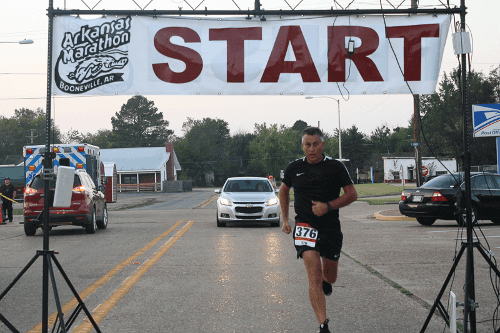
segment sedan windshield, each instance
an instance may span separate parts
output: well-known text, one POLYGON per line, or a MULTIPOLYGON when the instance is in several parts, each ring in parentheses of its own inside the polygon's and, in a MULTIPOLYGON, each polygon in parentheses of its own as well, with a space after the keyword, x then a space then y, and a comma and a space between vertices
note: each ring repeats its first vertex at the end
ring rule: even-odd
POLYGON ((272 192, 272 189, 268 181, 258 179, 256 180, 251 180, 247 179, 245 180, 231 180, 227 182, 224 188, 224 192, 272 192))

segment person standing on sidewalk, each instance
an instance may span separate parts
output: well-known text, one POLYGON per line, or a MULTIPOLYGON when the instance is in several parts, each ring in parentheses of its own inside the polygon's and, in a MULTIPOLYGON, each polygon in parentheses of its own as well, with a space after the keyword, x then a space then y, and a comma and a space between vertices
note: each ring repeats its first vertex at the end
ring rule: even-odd
POLYGON ((322 154, 325 145, 323 135, 320 129, 316 127, 307 127, 302 134, 302 147, 306 156, 291 162, 285 170, 283 181, 280 188, 279 195, 283 224, 282 231, 289 235, 292 231, 289 221, 290 188, 294 188, 294 207, 296 215, 293 236, 298 258, 302 258, 305 265, 308 281, 310 301, 320 326, 320 333, 329 333, 325 296, 332 294, 332 284, 337 280, 338 262, 341 252, 343 236, 341 230, 339 218, 339 209, 357 200, 357 193, 349 174, 342 162, 322 154), (344 189, 344 194, 340 196, 340 189, 344 189))
POLYGON ((276 181, 275 181, 273 176, 271 175, 270 174, 268 178, 272 185, 274 190, 278 189, 277 188, 277 186, 276 181))
POLYGON ((4 182, 6 182, 1 186, 2 202, 2 217, 6 220, 8 216, 9 223, 13 221, 13 212, 12 201, 10 200, 14 200, 16 196, 16 192, 15 187, 11 184, 10 179, 9 177, 6 177, 4 182))

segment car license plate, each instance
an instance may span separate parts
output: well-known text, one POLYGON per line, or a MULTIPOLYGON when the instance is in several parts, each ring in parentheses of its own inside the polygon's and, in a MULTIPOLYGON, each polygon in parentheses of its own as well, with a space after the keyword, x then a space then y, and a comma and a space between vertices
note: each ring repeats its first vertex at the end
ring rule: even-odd
POLYGON ((423 200, 423 196, 413 196, 412 199, 413 202, 422 202, 423 200))

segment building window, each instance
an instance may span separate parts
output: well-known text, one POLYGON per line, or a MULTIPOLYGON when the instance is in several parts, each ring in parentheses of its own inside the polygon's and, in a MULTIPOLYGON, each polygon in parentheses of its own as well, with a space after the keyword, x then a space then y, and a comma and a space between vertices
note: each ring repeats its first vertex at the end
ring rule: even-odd
POLYGON ((123 175, 121 176, 122 184, 137 184, 137 175, 123 175))
POLYGON ((141 174, 139 175, 139 179, 141 184, 148 183, 155 183, 155 174, 153 173, 149 173, 147 174, 141 174))

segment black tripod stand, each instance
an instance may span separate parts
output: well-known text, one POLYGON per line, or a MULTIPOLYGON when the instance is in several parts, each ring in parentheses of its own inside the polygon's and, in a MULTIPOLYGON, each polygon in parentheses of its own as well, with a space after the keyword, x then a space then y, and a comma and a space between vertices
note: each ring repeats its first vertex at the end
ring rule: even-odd
MULTIPOLYGON (((66 333, 75 321, 82 309, 92 324, 96 332, 100 333, 99 328, 63 269, 59 262, 55 256, 56 252, 52 250, 48 250, 49 236, 48 229, 49 231, 49 214, 45 214, 45 209, 38 217, 38 222, 43 216, 44 244, 44 249, 38 251, 30 261, 21 271, 9 285, 0 295, 0 301, 14 286, 35 262, 39 257, 43 257, 43 284, 42 329, 43 333, 48 332, 48 276, 50 276, 58 314, 54 326, 56 325, 59 320, 58 332, 66 333), (60 273, 66 282, 75 297, 78 301, 78 305, 73 312, 66 323, 65 323, 57 289, 52 261, 56 265, 60 273)), ((0 312, 0 320, 13 332, 17 333, 19 332, 0 312)), ((48 207, 50 199, 48 195, 46 199, 48 207)), ((48 190, 44 193, 50 193, 48 190)))
MULTIPOLYGON (((423 333, 437 307, 449 327, 450 323, 450 318, 444 306, 440 301, 451 278, 465 250, 467 250, 466 265, 463 333, 476 333, 476 309, 478 305, 475 299, 474 266, 474 249, 475 247, 500 279, 500 272, 482 248, 479 242, 473 242, 472 209, 470 167, 469 120, 469 112, 467 94, 468 90, 467 75, 467 50, 461 49, 456 54, 461 54, 461 82, 462 102, 463 124, 464 156, 463 163, 465 186, 465 191, 464 195, 465 201, 466 225, 467 231, 467 241, 463 242, 459 252, 444 284, 433 306, 421 331, 423 333)), ((465 33, 465 17, 466 13, 465 0, 461 0, 460 12, 461 18, 461 33, 465 33)), ((459 34, 460 40, 465 37, 459 34)), ((500 333, 500 329, 495 332, 500 333)))
MULTIPOLYGON (((44 182, 44 208, 38 219, 43 218, 43 228, 44 232, 43 245, 43 250, 38 250, 36 254, 17 276, 14 280, 0 296, 0 301, 37 259, 39 256, 43 257, 43 270, 42 331, 44 333, 48 333, 48 303, 49 273, 51 279, 58 315, 55 325, 59 319, 59 328, 57 332, 66 332, 75 321, 79 313, 83 310, 91 322, 96 332, 100 333, 100 330, 64 271, 55 256, 55 251, 49 249, 49 217, 50 201, 49 197, 51 192, 50 187, 50 180, 53 180, 55 175, 53 171, 53 160, 56 156, 51 150, 50 142, 51 120, 51 95, 52 73, 52 53, 53 21, 54 15, 53 0, 49 0, 48 15, 48 46, 47 69, 46 131, 46 145, 43 163, 44 167, 40 175, 44 182), (70 317, 67 324, 64 321, 63 314, 57 290, 52 262, 54 262, 79 303, 70 317)), ((0 321, 4 323, 12 332, 18 333, 19 331, 0 313, 0 321)))
MULTIPOLYGON (((468 242, 463 242, 461 248, 449 273, 437 297, 421 330, 421 333, 424 333, 436 309, 438 310, 448 326, 450 326, 450 318, 444 305, 442 304, 441 299, 446 289, 465 250, 467 250, 467 260, 466 281, 469 281, 466 285, 466 294, 469 301, 465 303, 464 332, 468 332, 467 327, 468 327, 467 323, 470 322, 470 332, 476 332, 476 320, 475 309, 478 304, 474 301, 475 297, 474 292, 474 269, 468 266, 473 264, 473 249, 476 248, 490 266, 495 272, 500 279, 500 272, 481 246, 479 242, 474 242, 466 241, 468 242)), ((500 333, 500 329, 495 332, 500 333)))
MULTIPOLYGON (((50 275, 55 300, 58 313, 55 326, 59 320, 59 324, 57 332, 62 332, 66 333, 75 321, 82 309, 90 320, 96 332, 101 332, 85 305, 58 261, 55 256, 56 252, 52 250, 38 250, 34 257, 30 261, 9 285, 2 293, 0 296, 0 302, 17 282, 39 257, 43 257, 44 275, 44 279, 46 273, 50 275), (78 305, 73 312, 66 323, 65 323, 56 285, 53 265, 52 262, 56 265, 60 273, 78 301, 78 305)), ((44 313, 42 322, 43 332, 47 332, 48 324, 48 310, 44 305, 43 310, 44 313)), ((19 333, 19 332, 0 312, 0 319, 12 332, 19 333)), ((48 287, 43 289, 44 299, 48 297, 48 287)))

